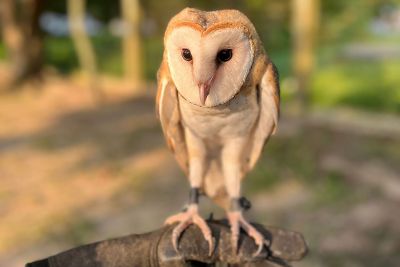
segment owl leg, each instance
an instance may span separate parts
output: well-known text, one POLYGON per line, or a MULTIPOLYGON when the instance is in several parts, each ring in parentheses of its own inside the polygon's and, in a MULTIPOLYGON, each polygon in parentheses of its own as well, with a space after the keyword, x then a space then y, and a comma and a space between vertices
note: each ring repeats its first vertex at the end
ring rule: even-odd
POLYGON ((198 188, 192 188, 191 191, 190 203, 188 205, 185 211, 167 218, 164 224, 168 224, 179 223, 173 230, 172 235, 172 241, 174 249, 178 252, 178 247, 179 239, 184 230, 190 225, 193 224, 197 225, 203 234, 204 238, 208 242, 209 246, 209 255, 211 255, 214 249, 214 243, 211 231, 206 222, 199 214, 198 209, 198 198, 199 192, 198 188))
POLYGON ((198 207, 200 190, 204 174, 205 156, 205 147, 202 141, 195 136, 187 129, 185 132, 189 155, 189 179, 191 187, 189 199, 189 203, 186 208, 185 211, 167 218, 165 223, 168 224, 179 223, 174 229, 172 235, 172 240, 175 250, 178 251, 178 243, 180 237, 183 232, 189 225, 194 224, 199 227, 209 245, 209 255, 211 255, 214 249, 214 242, 211 231, 206 222, 199 214, 198 207))
POLYGON ((229 222, 231 226, 232 244, 233 251, 236 253, 238 249, 238 243, 240 228, 242 228, 248 235, 254 239, 255 243, 258 247, 256 252, 252 256, 258 256, 261 252, 264 246, 269 244, 269 243, 260 232, 253 227, 244 217, 242 211, 242 207, 238 206, 241 204, 232 204, 234 203, 238 203, 241 201, 238 199, 231 199, 232 207, 227 211, 227 215, 229 222))
POLYGON ((253 238, 258 248, 254 255, 255 256, 259 255, 266 243, 264 236, 260 233, 248 222, 247 222, 243 216, 243 210, 244 208, 241 201, 241 182, 243 175, 241 168, 243 164, 242 156, 244 148, 247 142, 247 140, 243 138, 235 138, 225 143, 222 153, 222 163, 226 188, 228 194, 230 199, 230 205, 227 210, 227 217, 231 227, 232 247, 235 253, 237 253, 240 230, 242 228, 249 236, 253 238))

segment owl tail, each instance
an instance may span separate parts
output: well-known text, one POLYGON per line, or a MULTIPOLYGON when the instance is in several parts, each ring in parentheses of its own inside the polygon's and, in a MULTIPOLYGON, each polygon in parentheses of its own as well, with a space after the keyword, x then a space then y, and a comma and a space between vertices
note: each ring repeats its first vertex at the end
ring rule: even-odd
POLYGON ((203 187, 204 193, 214 201, 217 205, 226 210, 229 208, 229 197, 226 190, 224 178, 221 164, 220 164, 219 160, 211 160, 208 166, 204 181, 203 187))

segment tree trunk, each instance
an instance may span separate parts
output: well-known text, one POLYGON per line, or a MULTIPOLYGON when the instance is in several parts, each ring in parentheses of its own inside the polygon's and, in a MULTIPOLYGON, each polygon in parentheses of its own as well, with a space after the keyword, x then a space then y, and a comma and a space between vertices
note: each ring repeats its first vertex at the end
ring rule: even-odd
POLYGON ((298 98, 300 109, 304 111, 309 103, 309 92, 310 80, 314 65, 314 59, 316 35, 319 18, 319 0, 292 0, 292 27, 293 49, 293 69, 297 86, 298 98))
POLYGON ((140 8, 138 0, 121 0, 121 10, 124 23, 123 49, 124 71, 125 78, 137 91, 141 91, 142 81, 142 75, 141 70, 142 64, 141 59, 140 36, 139 28, 140 16, 140 8))
POLYGON ((80 65, 84 72, 87 76, 89 80, 89 86, 92 91, 94 98, 96 102, 102 101, 103 95, 100 86, 98 82, 98 77, 96 57, 95 52, 85 28, 85 12, 86 0, 68 0, 68 16, 69 22, 70 32, 77 54, 80 65))
POLYGON ((10 84, 12 88, 28 79, 40 77, 43 65, 43 38, 39 26, 39 17, 43 10, 45 0, 27 0, 23 1, 5 0, 0 0, 0 19, 3 39, 7 50, 11 66, 11 71, 10 84))

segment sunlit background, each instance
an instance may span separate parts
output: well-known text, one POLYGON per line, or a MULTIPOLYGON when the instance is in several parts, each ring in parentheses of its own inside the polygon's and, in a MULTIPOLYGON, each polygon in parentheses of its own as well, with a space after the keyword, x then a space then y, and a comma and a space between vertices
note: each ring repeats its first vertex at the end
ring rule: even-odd
MULTIPOLYGON (((245 181, 245 194, 253 201, 253 207, 247 216, 261 223, 303 232, 310 248, 310 255, 293 266, 400 267, 400 0, 395 0, 165 0, 123 0, 119 1, 97 0, 0 0, 0 228, 0 266, 15 267, 78 245, 131 233, 139 233, 159 228, 166 217, 180 210, 187 198, 189 184, 166 147, 154 110, 156 72, 163 53, 163 33, 169 19, 186 6, 207 9, 236 8, 247 14, 256 27, 271 58, 281 73, 282 113, 279 131, 269 142, 257 167, 245 181)), ((203 201, 203 215, 207 217, 211 210, 224 215, 207 201, 203 201)))

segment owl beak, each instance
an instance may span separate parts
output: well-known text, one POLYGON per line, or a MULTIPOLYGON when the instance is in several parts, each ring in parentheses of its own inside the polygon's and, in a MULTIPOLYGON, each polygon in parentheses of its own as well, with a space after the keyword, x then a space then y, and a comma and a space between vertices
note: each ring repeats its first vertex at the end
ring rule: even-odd
POLYGON ((199 84, 199 93, 200 101, 202 105, 205 105, 206 100, 208 95, 209 95, 210 89, 210 84, 208 83, 204 83, 206 84, 199 84))

